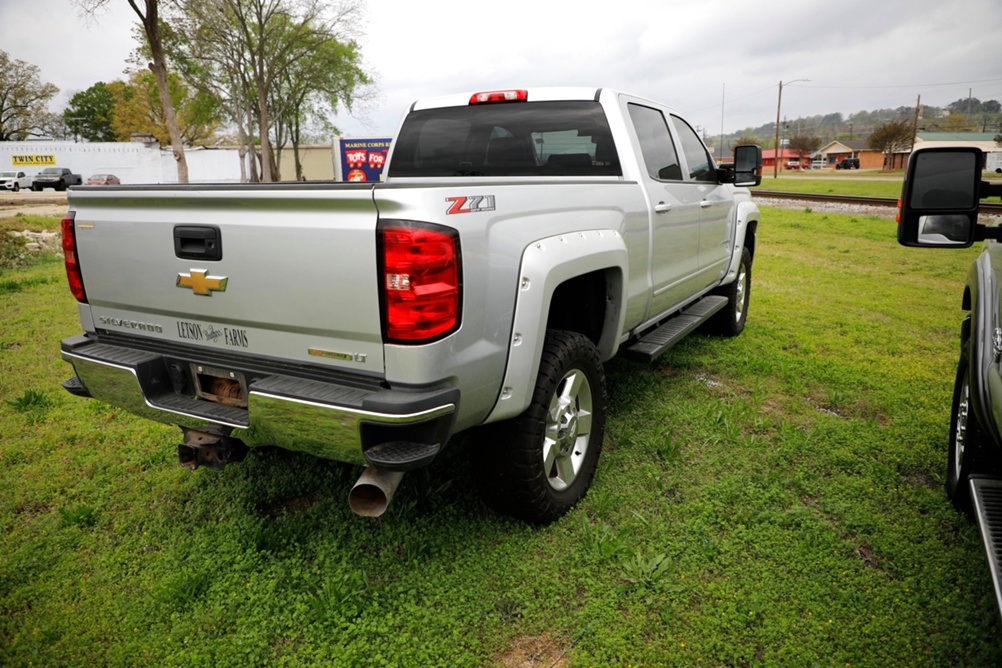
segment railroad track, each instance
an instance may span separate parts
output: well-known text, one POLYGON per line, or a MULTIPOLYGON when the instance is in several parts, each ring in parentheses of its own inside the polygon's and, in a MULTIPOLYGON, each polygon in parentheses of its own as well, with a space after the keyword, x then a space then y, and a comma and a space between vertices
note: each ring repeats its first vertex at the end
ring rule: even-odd
MULTIPOLYGON (((769 198, 821 202, 839 204, 862 205, 893 208, 897 208, 897 198, 856 197, 837 195, 811 194, 771 191, 756 189, 752 191, 754 196, 769 198)), ((982 202, 980 209, 982 213, 993 215, 1002 215, 1002 204, 982 202)))

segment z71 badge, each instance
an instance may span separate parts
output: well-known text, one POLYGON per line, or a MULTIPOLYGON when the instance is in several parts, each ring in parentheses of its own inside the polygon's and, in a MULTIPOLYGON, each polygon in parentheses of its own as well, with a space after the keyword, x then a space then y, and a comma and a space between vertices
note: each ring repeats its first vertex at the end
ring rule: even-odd
POLYGON ((492 195, 488 196, 469 196, 447 197, 446 201, 450 203, 447 209, 447 215, 493 211, 495 210, 495 197, 492 195))

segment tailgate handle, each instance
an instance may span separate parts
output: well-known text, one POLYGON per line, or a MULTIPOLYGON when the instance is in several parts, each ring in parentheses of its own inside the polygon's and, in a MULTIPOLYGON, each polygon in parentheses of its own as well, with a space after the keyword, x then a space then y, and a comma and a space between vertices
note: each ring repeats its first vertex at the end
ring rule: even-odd
POLYGON ((174 247, 176 256, 181 259, 204 260, 210 261, 222 259, 222 252, 221 237, 219 228, 214 226, 194 225, 179 225, 174 227, 174 247))

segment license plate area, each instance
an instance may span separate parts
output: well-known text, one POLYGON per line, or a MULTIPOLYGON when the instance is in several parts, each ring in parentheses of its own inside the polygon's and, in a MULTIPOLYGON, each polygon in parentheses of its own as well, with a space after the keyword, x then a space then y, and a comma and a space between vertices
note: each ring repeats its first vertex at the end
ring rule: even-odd
POLYGON ((248 405, 247 398, 248 394, 246 378, 243 373, 228 370, 221 368, 202 365, 192 364, 191 369, 195 387, 195 393, 198 398, 208 401, 228 406, 246 409, 248 405))

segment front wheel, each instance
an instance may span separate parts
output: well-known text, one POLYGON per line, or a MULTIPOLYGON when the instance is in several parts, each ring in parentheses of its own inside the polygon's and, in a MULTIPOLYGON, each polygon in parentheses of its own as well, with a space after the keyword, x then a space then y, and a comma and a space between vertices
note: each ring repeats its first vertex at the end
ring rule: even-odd
POLYGON ((948 453, 946 488, 947 494, 952 503, 957 510, 970 514, 972 510, 969 482, 970 475, 985 472, 984 438, 971 405, 971 391, 969 366, 963 358, 958 367, 951 413, 950 439, 948 453))
POLYGON ((18 192, 20 188, 19 183, 15 181, 12 188, 13 192, 18 192))
POLYGON ((715 294, 727 297, 728 301, 727 305, 713 316, 706 324, 706 329, 709 333, 720 336, 733 337, 739 335, 745 327, 750 299, 752 279, 752 256, 748 247, 743 248, 735 280, 731 283, 717 290, 715 294))
POLYGON ((594 477, 604 434, 604 417, 606 397, 605 377, 598 351, 590 339, 576 332, 551 331, 547 333, 532 401, 528 408, 516 418, 494 425, 487 425, 481 430, 482 440, 472 445, 471 460, 481 493, 487 503, 500 512, 534 523, 547 524, 561 517, 584 496, 594 477))

